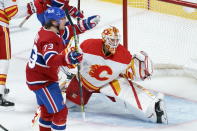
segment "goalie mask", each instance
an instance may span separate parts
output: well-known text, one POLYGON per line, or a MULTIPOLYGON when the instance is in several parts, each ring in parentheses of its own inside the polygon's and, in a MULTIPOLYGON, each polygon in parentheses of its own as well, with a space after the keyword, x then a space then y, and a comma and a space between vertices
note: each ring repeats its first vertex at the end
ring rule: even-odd
POLYGON ((105 29, 102 33, 102 39, 104 42, 105 46, 110 53, 114 54, 116 50, 116 49, 118 46, 120 42, 120 36, 119 31, 116 27, 112 26, 112 27, 105 29))

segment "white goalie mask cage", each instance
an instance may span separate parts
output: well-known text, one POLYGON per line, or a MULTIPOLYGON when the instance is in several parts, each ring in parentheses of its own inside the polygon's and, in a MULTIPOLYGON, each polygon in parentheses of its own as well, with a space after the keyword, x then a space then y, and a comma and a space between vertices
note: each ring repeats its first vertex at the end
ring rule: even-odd
POLYGON ((112 26, 106 29, 102 32, 102 38, 105 44, 106 45, 110 48, 117 48, 120 42, 120 35, 119 31, 116 27, 112 26))

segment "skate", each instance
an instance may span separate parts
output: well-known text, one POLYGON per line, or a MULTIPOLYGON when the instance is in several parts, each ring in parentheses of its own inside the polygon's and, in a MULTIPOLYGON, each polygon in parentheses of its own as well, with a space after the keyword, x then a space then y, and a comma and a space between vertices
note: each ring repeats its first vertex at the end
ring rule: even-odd
POLYGON ((5 100, 2 96, 2 94, 0 94, 0 106, 7 107, 13 106, 16 105, 12 102, 5 100))
POLYGON ((159 123, 168 124, 167 114, 165 108, 164 103, 162 98, 163 98, 162 94, 160 97, 160 93, 157 97, 158 97, 158 102, 155 103, 155 107, 156 119, 157 119, 156 122, 159 123))
POLYGON ((168 120, 166 110, 165 108, 163 98, 164 100, 164 95, 160 93, 158 93, 158 94, 154 99, 148 108, 146 112, 147 113, 147 117, 149 120, 150 121, 156 123, 168 124, 168 120))

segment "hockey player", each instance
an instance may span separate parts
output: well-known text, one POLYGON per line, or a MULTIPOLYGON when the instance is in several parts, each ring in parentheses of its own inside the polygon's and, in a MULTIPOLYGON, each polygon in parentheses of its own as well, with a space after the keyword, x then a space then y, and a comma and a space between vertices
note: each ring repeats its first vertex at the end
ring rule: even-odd
MULTIPOLYGON (((149 77, 153 71, 151 62, 147 54, 143 51, 137 54, 131 55, 129 51, 119 44, 120 42, 120 35, 118 29, 115 27, 111 27, 106 29, 102 33, 102 39, 89 39, 84 41, 80 46, 83 53, 83 59, 80 65, 80 71, 83 94, 84 104, 87 104, 90 97, 93 93, 101 93, 108 97, 113 101, 119 100, 125 103, 127 109, 139 118, 150 121, 160 123, 167 123, 166 113, 164 108, 163 101, 163 95, 160 94, 156 96, 152 94, 147 90, 133 81, 136 80, 144 80, 149 77)), ((70 102, 79 105, 81 104, 80 100, 80 96, 79 85, 76 75, 71 81, 66 90, 67 98, 70 102)))
MULTIPOLYGON (((69 0, 35 0, 33 5, 36 9, 36 11, 37 17, 42 26, 45 22, 44 13, 45 10, 50 7, 57 7, 63 10, 66 10, 67 8, 69 15, 70 15, 74 18, 79 18, 81 21, 84 18, 82 11, 78 10, 76 7, 72 6, 69 5, 69 0)), ((91 29, 100 21, 100 17, 98 16, 91 16, 87 18, 87 19, 80 22, 77 26, 79 27, 80 31, 80 32, 76 34, 80 34, 86 31, 91 29), (89 26, 85 23, 89 22, 94 21, 91 23, 97 23, 95 24, 91 24, 91 26, 89 26)), ((64 33, 63 38, 65 42, 65 44, 68 44, 70 42, 70 38, 69 38, 66 36, 70 34, 70 32, 73 33, 71 32, 73 31, 68 31, 66 27, 64 33)), ((64 73, 68 74, 67 75, 67 78, 72 78, 72 74, 68 72, 68 69, 66 68, 64 68, 64 73)), ((71 23, 67 22, 65 26, 69 25, 71 23)), ((69 35, 72 36, 74 35, 69 35)), ((75 26, 76 28, 76 25, 75 26)))
POLYGON ((46 23, 40 30, 37 35, 35 39, 34 44, 29 61, 26 68, 26 74, 27 84, 30 90, 34 92, 36 96, 37 102, 40 106, 41 111, 41 115, 39 120, 40 126, 39 124, 40 131, 44 131, 59 130, 64 131, 66 127, 67 113, 68 112, 62 96, 58 82, 58 72, 59 66, 72 66, 72 64, 78 64, 82 59, 82 54, 75 51, 71 51, 66 53, 64 52, 65 46, 61 36, 64 31, 66 20, 64 11, 56 7, 50 7, 45 12, 45 19, 46 23))
POLYGON ((69 14, 73 17, 76 18, 80 18, 80 19, 84 18, 84 16, 82 12, 78 10, 77 9, 76 7, 72 6, 69 5, 69 0, 35 0, 34 2, 35 8, 36 6, 36 11, 37 17, 41 24, 44 25, 45 21, 44 16, 44 12, 47 8, 52 7, 57 7, 64 10, 67 9, 68 9, 69 14))
POLYGON ((16 0, 0 0, 0 42, 1 40, 0 47, 0 107, 13 107, 14 105, 14 103, 9 101, 5 99, 5 95, 9 92, 9 89, 6 88, 6 82, 8 71, 9 63, 10 58, 11 60, 11 51, 10 38, 9 25, 9 21, 14 18, 18 17, 22 17, 27 16, 32 14, 33 12, 32 13, 33 8, 30 7, 31 3, 28 3, 27 5, 19 7, 16 0))

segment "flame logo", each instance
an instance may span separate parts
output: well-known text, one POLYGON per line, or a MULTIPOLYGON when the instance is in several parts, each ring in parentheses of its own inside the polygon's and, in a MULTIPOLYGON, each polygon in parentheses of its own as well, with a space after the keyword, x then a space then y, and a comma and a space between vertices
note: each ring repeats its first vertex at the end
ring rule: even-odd
POLYGON ((108 75, 112 75, 112 69, 109 67, 105 65, 99 65, 95 64, 97 65, 92 65, 90 68, 89 75, 92 77, 96 78, 97 80, 104 81, 110 79, 107 77, 100 77, 100 74, 105 71, 106 71, 108 75))

